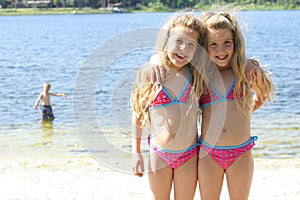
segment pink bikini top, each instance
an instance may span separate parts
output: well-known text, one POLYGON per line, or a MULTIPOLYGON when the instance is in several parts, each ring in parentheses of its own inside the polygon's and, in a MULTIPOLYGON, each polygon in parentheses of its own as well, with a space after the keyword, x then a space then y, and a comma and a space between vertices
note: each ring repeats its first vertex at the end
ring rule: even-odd
POLYGON ((233 93, 236 81, 236 77, 235 76, 231 84, 225 94, 223 98, 218 91, 212 86, 210 88, 212 89, 209 89, 201 96, 199 100, 199 104, 200 108, 204 108, 213 104, 216 103, 224 101, 228 101, 236 99, 240 99, 243 97, 242 94, 237 96, 235 99, 233 93))
POLYGON ((163 86, 155 98, 150 102, 149 107, 151 109, 155 109, 173 105, 176 104, 187 104, 190 97, 190 95, 191 87, 189 83, 190 81, 190 72, 187 66, 186 68, 188 72, 188 77, 185 84, 181 90, 177 98, 175 99, 171 96, 169 92, 163 86))

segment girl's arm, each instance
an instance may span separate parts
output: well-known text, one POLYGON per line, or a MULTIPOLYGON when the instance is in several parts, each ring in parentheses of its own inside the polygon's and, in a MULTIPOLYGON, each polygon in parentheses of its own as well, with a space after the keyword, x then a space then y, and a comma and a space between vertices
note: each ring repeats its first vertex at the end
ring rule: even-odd
POLYGON ((141 150, 141 145, 142 133, 143 129, 142 129, 140 120, 136 117, 135 113, 133 113, 132 116, 132 145, 133 167, 134 175, 141 177, 143 176, 144 170, 144 161, 141 150))
POLYGON ((266 71, 265 71, 257 60, 252 60, 252 59, 248 61, 246 69, 246 75, 248 80, 250 84, 251 89, 254 93, 253 100, 253 112, 261 107, 267 100, 272 101, 273 89, 273 84, 271 80, 266 71))
POLYGON ((264 104, 267 99, 267 97, 268 96, 264 95, 266 90, 266 86, 264 85, 261 73, 257 70, 253 70, 251 73, 251 77, 253 77, 251 83, 251 89, 252 89, 254 93, 253 100, 253 112, 258 109, 264 104))

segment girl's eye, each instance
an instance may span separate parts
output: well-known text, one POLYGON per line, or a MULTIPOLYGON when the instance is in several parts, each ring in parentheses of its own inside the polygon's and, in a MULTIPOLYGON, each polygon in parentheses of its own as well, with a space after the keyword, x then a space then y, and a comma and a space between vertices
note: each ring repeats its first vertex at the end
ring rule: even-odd
POLYGON ((217 44, 216 43, 213 43, 209 44, 209 47, 212 48, 216 48, 217 46, 217 44))
POLYGON ((183 44, 183 41, 179 39, 178 40, 177 38, 176 43, 179 45, 183 44))
POLYGON ((192 43, 190 43, 188 44, 189 48, 195 48, 196 45, 192 43))
POLYGON ((225 43, 224 43, 226 46, 230 46, 232 43, 232 41, 225 41, 225 43))

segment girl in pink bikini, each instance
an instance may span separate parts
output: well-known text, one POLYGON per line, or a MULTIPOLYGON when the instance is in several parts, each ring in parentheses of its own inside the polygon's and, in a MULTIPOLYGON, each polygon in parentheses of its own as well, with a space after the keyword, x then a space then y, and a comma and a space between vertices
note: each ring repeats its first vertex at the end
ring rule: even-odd
POLYGON ((203 80, 199 73, 199 66, 195 66, 191 63, 199 63, 200 41, 203 28, 199 18, 191 14, 181 14, 174 17, 167 23, 168 27, 162 30, 158 38, 163 38, 163 40, 158 40, 158 52, 160 60, 164 67, 169 72, 167 79, 163 84, 159 86, 151 84, 149 80, 147 71, 142 67, 139 71, 132 92, 132 105, 133 113, 132 117, 133 127, 133 137, 132 150, 135 161, 133 164, 133 171, 136 176, 143 176, 145 167, 141 147, 142 131, 147 125, 149 130, 148 143, 150 148, 148 172, 149 181, 152 197, 152 199, 170 199, 172 185, 174 185, 174 198, 178 200, 193 200, 197 182, 197 165, 199 148, 197 126, 197 120, 199 116, 198 101, 202 86, 203 80))
MULTIPOLYGON (((255 144, 254 142, 259 137, 255 136, 251 136, 250 131, 251 114, 263 105, 267 101, 272 102, 274 94, 274 87, 269 75, 262 65, 255 59, 247 59, 245 55, 245 43, 239 26, 237 20, 233 14, 229 12, 203 12, 200 18, 205 28, 204 36, 205 38, 204 46, 208 53, 210 58, 218 68, 211 68, 214 72, 209 75, 209 81, 204 86, 203 92, 199 99, 199 106, 201 110, 201 135, 199 141, 200 151, 199 149, 198 176, 201 199, 208 200, 213 200, 220 199, 220 195, 225 175, 231 200, 239 200, 248 199, 253 176, 254 166, 253 159, 251 151, 255 144)), ((152 65, 148 74, 152 83, 156 81, 160 83, 164 81, 164 71, 161 64, 157 59, 157 55, 153 55, 151 59, 152 65)))
POLYGON ((247 59, 245 55, 245 43, 239 26, 237 20, 233 14, 229 12, 207 12, 200 15, 205 28, 205 36, 206 40, 204 46, 210 57, 217 67, 215 74, 210 77, 210 84, 205 85, 204 92, 198 101, 202 111, 202 119, 198 171, 201 199, 208 200, 212 200, 219 199, 225 173, 229 192, 230 200, 239 200, 248 199, 254 168, 254 164, 251 150, 255 144, 256 136, 251 136, 250 129, 251 113, 260 107, 267 101, 271 101, 274 93, 274 89, 273 84, 270 78, 257 61, 253 60, 254 65, 248 65, 246 70, 247 59))

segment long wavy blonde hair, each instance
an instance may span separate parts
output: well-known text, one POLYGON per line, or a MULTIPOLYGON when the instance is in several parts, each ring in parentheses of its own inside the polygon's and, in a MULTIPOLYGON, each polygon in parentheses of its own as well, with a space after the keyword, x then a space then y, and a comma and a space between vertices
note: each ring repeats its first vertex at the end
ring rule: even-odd
MULTIPOLYGON (((198 62, 205 59, 208 60, 204 54, 205 50, 203 50, 202 46, 204 41, 202 36, 204 29, 202 24, 199 18, 191 13, 177 13, 163 26, 158 34, 156 48, 158 55, 159 53, 160 61, 163 66, 167 71, 167 75, 172 73, 171 67, 171 62, 167 54, 167 47, 170 34, 173 29, 178 26, 182 26, 195 31, 199 33, 197 48, 194 56, 192 61, 187 65, 191 73, 191 78, 190 83, 192 87, 190 98, 191 105, 195 105, 202 92, 203 87, 204 79, 206 79, 204 75, 205 71, 204 67, 207 66, 202 62, 198 62)), ((139 69, 136 80, 134 84, 131 96, 131 105, 132 109, 136 116, 140 121, 143 128, 146 124, 146 122, 151 122, 149 110, 149 104, 161 87, 156 87, 149 82, 149 76, 147 66, 148 62, 144 66, 139 69)), ((195 109, 188 109, 191 110, 197 110, 195 109)))
MULTIPOLYGON (((242 100, 237 102, 238 109, 242 114, 248 115, 253 108, 252 103, 253 105, 252 93, 249 82, 247 79, 245 71, 247 63, 249 61, 256 65, 261 74, 262 74, 263 82, 265 82, 268 87, 265 92, 264 96, 268 96, 267 100, 271 102, 273 100, 274 90, 274 86, 271 80, 270 75, 260 63, 257 59, 252 59, 248 60, 245 53, 245 43, 243 35, 236 17, 235 18, 234 12, 213 12, 209 11, 201 14, 200 18, 204 25, 205 29, 204 33, 204 37, 207 38, 208 29, 213 29, 217 30, 224 29, 230 30, 232 32, 234 45, 234 51, 230 63, 230 65, 236 77, 236 82, 234 90, 234 96, 236 97, 241 95, 243 96, 242 100)), ((208 48, 208 40, 206 39, 204 43, 205 50, 208 48)), ((262 92, 261 85, 257 85, 262 92)))

